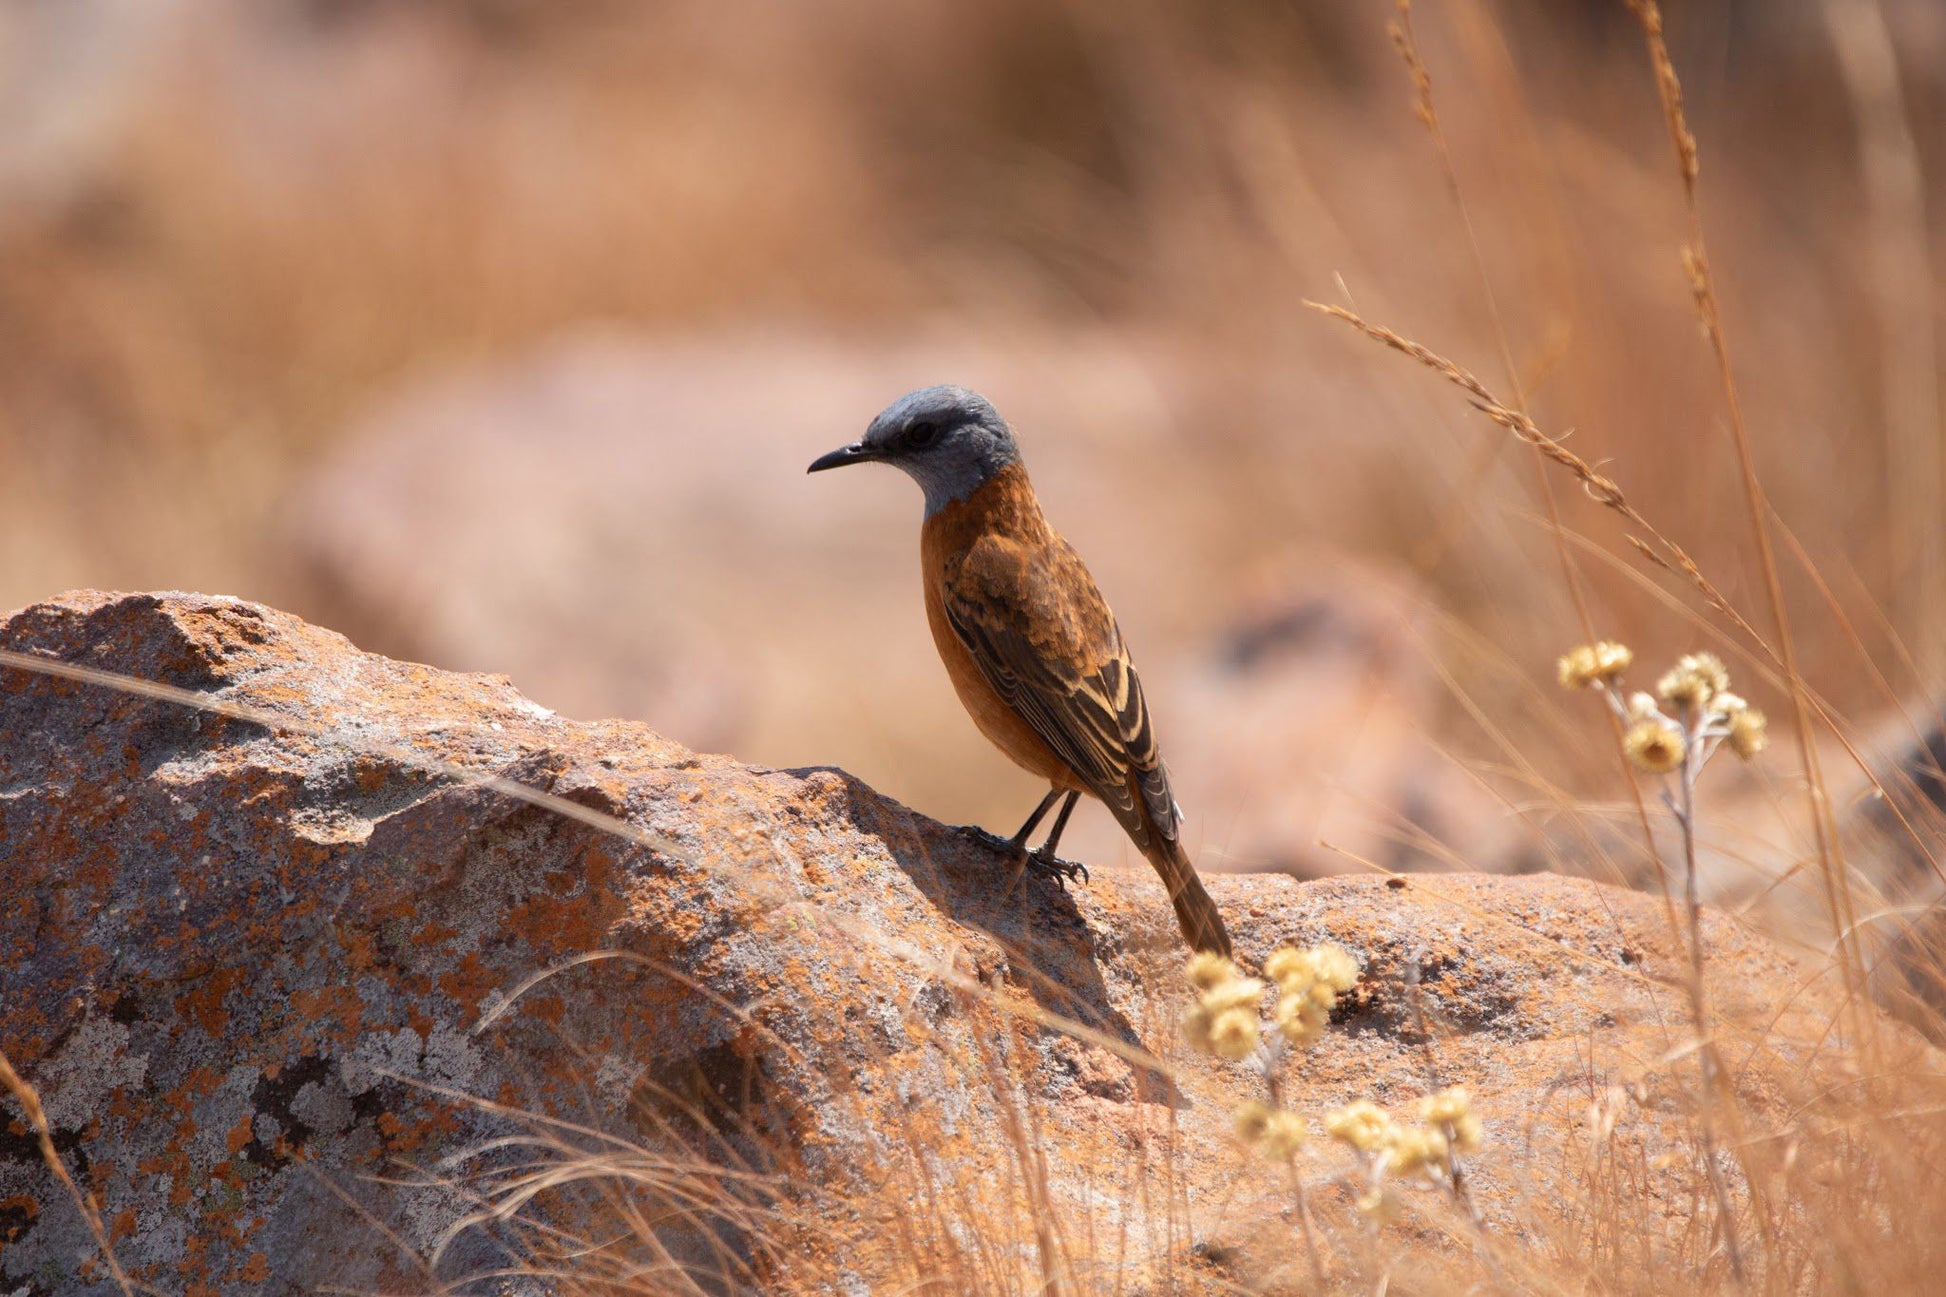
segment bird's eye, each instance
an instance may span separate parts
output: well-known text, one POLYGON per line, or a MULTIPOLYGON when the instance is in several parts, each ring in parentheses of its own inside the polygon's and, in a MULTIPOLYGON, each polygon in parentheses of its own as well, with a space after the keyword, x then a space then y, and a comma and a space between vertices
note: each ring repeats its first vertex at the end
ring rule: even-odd
POLYGON ((937 438, 938 432, 937 425, 929 421, 921 421, 911 424, 906 430, 905 439, 911 447, 921 449, 931 445, 937 438))

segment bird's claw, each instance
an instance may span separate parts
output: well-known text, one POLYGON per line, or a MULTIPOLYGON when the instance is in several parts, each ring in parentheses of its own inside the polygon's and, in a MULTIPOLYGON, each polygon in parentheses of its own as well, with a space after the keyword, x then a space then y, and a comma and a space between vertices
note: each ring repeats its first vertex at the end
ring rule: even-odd
POLYGON ((1024 869, 1053 879, 1065 889, 1070 880, 1084 884, 1089 881, 1089 870, 1080 862, 1065 860, 1039 849, 1027 851, 1020 842, 1000 836, 975 825, 956 826, 959 833, 996 852, 1008 855, 1019 861, 1024 869))
POLYGON ((1026 854, 1025 863, 1030 870, 1052 878, 1065 889, 1070 880, 1083 884, 1089 881, 1089 873, 1085 865, 1076 861, 1069 861, 1036 849, 1026 854))

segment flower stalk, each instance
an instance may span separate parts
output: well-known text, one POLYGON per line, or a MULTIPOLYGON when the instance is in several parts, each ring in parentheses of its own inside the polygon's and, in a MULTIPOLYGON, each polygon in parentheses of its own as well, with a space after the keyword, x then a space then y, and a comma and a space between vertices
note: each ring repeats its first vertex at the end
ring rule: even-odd
POLYGON ((1696 1035, 1699 1072, 1698 1125, 1706 1176, 1718 1210, 1726 1256, 1737 1281, 1743 1282, 1745 1271, 1733 1206, 1719 1160, 1719 1140, 1716 1104, 1724 1075, 1710 1025, 1705 986, 1696 820, 1696 788, 1701 769, 1725 746, 1745 760, 1754 759, 1768 745, 1765 715, 1730 690, 1728 670, 1717 656, 1706 652, 1686 655, 1657 680, 1655 693, 1623 694, 1622 677, 1634 660, 1632 652, 1620 644, 1605 642, 1573 648, 1558 661, 1557 674, 1563 688, 1596 690, 1624 725, 1624 753, 1635 767, 1663 778, 1662 799, 1676 822, 1682 843, 1688 967, 1685 985, 1696 1035))

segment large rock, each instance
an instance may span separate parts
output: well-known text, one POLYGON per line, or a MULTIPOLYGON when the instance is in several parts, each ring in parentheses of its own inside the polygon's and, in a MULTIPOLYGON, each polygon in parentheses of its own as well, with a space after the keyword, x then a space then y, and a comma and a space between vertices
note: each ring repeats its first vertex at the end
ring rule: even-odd
MULTIPOLYGON (((219 597, 80 593, 19 611, 0 625, 0 648, 145 678, 263 713, 260 722, 0 668, 0 1047, 43 1098, 59 1151, 100 1204, 121 1263, 139 1280, 190 1293, 404 1290, 559 1262, 577 1238, 603 1242, 573 1264, 663 1291, 681 1266, 705 1285, 864 1291, 929 1275, 976 1288, 1036 1285, 1050 1254, 1089 1284, 1276 1287, 1294 1252, 1277 1175, 1240 1155, 1227 1136, 1230 1109, 1255 1090, 1241 1071, 1187 1056, 1176 1028, 1184 951, 1154 879, 1105 867, 1073 891, 1014 874, 992 847, 890 802, 836 769, 767 770, 690 752, 634 723, 566 721, 523 699, 501 677, 456 675, 360 653, 341 637, 266 608, 219 597), (551 808, 462 776, 506 778, 564 801, 551 808)), ((1511 1235, 1558 1209, 1582 1156, 1563 1132, 1612 1084, 1611 1115, 1642 1148, 1643 1189, 1685 1204, 1688 1160, 1651 1157, 1677 1136, 1683 1012, 1658 901, 1554 876, 1297 880, 1271 875, 1215 877, 1210 884, 1248 958, 1285 941, 1339 940, 1361 959, 1364 980, 1300 1071, 1307 1112, 1362 1095, 1404 1104, 1437 1079, 1473 1087, 1490 1136, 1473 1181, 1488 1226, 1511 1235)), ((1716 918, 1707 927, 1715 1005, 1730 1024, 1758 1024, 1737 1080, 1752 1112, 1778 1106, 1809 1082, 1781 1060, 1826 1031, 1827 997, 1763 942, 1716 918)), ((0 1138, 0 1290, 39 1294, 110 1292, 83 1221, 16 1121, 0 1138)), ((1355 1237, 1329 1149, 1305 1154, 1328 1234, 1355 1237)))

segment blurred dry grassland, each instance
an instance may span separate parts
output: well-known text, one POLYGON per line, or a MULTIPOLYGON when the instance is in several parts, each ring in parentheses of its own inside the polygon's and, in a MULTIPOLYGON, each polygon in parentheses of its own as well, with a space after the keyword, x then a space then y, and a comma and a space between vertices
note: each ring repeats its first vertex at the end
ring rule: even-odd
MULTIPOLYGON (((1302 305, 1337 301, 1453 357, 1606 476, 1759 628, 1772 626, 1721 380, 1683 264, 1692 231, 1641 31, 1622 0, 1542 5, 1426 0, 1412 18, 1440 129, 1419 119, 1414 80, 1385 31, 1393 5, 1171 0, 876 4, 301 0, 0 6, 0 441, 0 606, 75 586, 220 589, 294 609, 381 651, 511 675, 537 700, 576 714, 623 712, 752 761, 840 764, 931 814, 1009 829, 1035 795, 964 723, 926 642, 912 564, 916 502, 905 482, 798 476, 906 387, 944 379, 980 385, 1015 421, 1049 511, 1092 563, 1135 645, 1208 867, 1355 868, 1334 846, 1393 868, 1554 868, 1640 882, 1653 877, 1614 745, 1548 678, 1556 652, 1593 634, 1626 638, 1647 661, 1714 647, 1780 729, 1774 760, 1712 788, 1703 816, 1710 893, 1818 946, 1830 938, 1829 870, 1853 871, 1858 926, 1918 943, 1939 887, 1938 706, 1946 689, 1946 518, 1942 518, 1940 305, 1946 226, 1946 10, 1928 0, 1689 0, 1668 5, 1669 38, 1697 138, 1713 281, 1761 486, 1833 818, 1855 853, 1834 864, 1807 814, 1785 676, 1682 578, 1639 558, 1626 526, 1428 373, 1302 305)), ((1125 850, 1104 816, 1076 822, 1076 854, 1112 862, 1125 850)), ((1863 1271, 1802 1273, 1805 1285, 1864 1286, 1863 1271)))
MULTIPOLYGON (((1759 595, 1718 382, 1681 267, 1684 213, 1638 32, 1621 4, 1425 6, 1415 19, 1450 172, 1385 32, 1390 5, 1058 4, 335 2, 87 3, 1 10, 10 135, 0 159, 0 604, 76 586, 217 589, 292 607, 384 652, 510 674, 529 693, 572 714, 638 714, 690 744, 781 764, 837 762, 942 817, 1006 823, 1034 794, 963 722, 924 641, 903 481, 801 482, 800 468, 906 387, 947 378, 983 385, 1016 420, 1050 511, 1093 563, 1142 660, 1205 859, 1238 867, 1341 868, 1319 837, 1410 867, 1546 858, 1524 804, 1607 785, 1615 767, 1535 683, 1557 646, 1582 634, 1529 457, 1427 377, 1301 307, 1304 297, 1346 301, 1463 362, 1600 466, 1742 606, 1759 595)), ((1764 486, 1779 517, 1804 675, 1864 742, 1940 685, 1942 611, 1936 267, 1946 16, 1918 0, 1677 5, 1671 35, 1702 137, 1718 285, 1764 486)), ((1720 636, 1571 484, 1552 487, 1591 624, 1656 657, 1720 636)), ((1083 815, 1077 842, 1095 859, 1123 851, 1106 817, 1083 815)))

